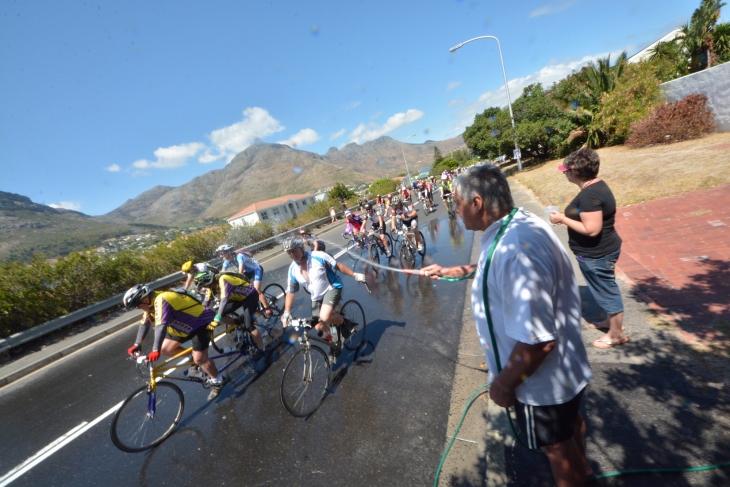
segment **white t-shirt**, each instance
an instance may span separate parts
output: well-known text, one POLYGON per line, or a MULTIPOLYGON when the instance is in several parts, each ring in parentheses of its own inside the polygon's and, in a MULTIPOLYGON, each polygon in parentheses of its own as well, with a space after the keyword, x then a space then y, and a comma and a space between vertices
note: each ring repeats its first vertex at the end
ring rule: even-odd
POLYGON ((341 281, 334 271, 337 265, 337 261, 327 253, 319 251, 306 252, 307 259, 306 266, 309 279, 308 280, 303 277, 300 264, 296 262, 291 262, 288 274, 288 283, 286 292, 291 293, 297 292, 300 284, 304 285, 311 294, 312 301, 317 301, 322 300, 325 293, 331 289, 336 288, 341 289, 343 286, 341 281))
MULTIPOLYGON (((580 330, 581 302, 577 282, 568 254, 549 226, 540 218, 520 208, 505 231, 493 255, 488 277, 489 305, 502 368, 504 368, 517 341, 532 344, 556 340, 556 346, 535 372, 516 388, 515 395, 520 402, 534 406, 561 404, 570 400, 587 385, 593 376, 580 330)), ((502 219, 487 227, 482 237, 480 257, 472 288, 472 306, 478 332, 489 366, 489 382, 493 382, 497 372, 496 362, 483 304, 483 271, 488 251, 502 223, 502 219)))

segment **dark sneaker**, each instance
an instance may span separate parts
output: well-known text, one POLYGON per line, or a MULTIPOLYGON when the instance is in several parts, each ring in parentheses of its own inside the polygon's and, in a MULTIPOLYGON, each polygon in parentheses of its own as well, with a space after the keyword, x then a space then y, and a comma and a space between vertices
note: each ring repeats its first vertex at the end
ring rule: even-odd
POLYGON ((224 376, 222 381, 218 383, 210 381, 210 392, 207 401, 211 401, 218 397, 221 391, 228 381, 228 379, 224 376))
POLYGON ((184 376, 185 375, 190 378, 199 378, 203 376, 202 371, 198 365, 194 364, 189 367, 189 369, 184 372, 184 376))

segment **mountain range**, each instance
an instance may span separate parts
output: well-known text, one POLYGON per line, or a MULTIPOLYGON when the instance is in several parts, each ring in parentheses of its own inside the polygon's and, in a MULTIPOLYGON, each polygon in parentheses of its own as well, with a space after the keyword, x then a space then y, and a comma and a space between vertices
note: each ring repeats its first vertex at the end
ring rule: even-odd
POLYGON ((428 141, 421 144, 402 144, 386 135, 360 145, 351 143, 339 149, 332 147, 324 155, 298 150, 282 144, 256 143, 237 155, 224 168, 211 171, 179 187, 157 186, 126 202, 118 208, 100 218, 110 221, 133 223, 146 223, 176 226, 186 222, 203 220, 207 218, 225 218, 231 216, 252 203, 289 194, 315 192, 339 182, 347 184, 370 183, 380 177, 405 174, 403 151, 412 173, 432 165, 435 146, 444 154, 452 150, 466 147, 461 137, 438 142, 428 141))

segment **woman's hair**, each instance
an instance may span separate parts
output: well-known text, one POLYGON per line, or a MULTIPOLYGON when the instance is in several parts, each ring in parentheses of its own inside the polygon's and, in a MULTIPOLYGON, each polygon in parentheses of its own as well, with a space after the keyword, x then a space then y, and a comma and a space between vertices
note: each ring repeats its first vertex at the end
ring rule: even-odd
POLYGON ((463 173, 453 182, 454 190, 462 199, 469 200, 477 195, 481 197, 488 211, 501 214, 509 213, 514 206, 513 200, 507 180, 505 176, 497 166, 490 164, 475 166, 470 168, 463 173))
POLYGON ((567 156, 563 163, 565 167, 572 171, 575 176, 580 180, 585 181, 593 179, 597 176, 599 171, 600 161, 598 154, 590 148, 584 147, 573 152, 567 156))

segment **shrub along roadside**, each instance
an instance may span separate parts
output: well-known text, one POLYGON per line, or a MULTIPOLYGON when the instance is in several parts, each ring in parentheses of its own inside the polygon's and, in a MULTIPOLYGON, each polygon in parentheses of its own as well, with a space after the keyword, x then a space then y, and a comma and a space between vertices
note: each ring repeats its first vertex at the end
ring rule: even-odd
POLYGON ((710 133, 715 129, 714 114, 707 106, 707 99, 705 95, 695 93, 675 102, 662 104, 654 110, 650 116, 631 126, 632 132, 626 142, 627 147, 636 148, 656 144, 664 144, 699 138, 710 133))
POLYGON ((124 251, 109 255, 99 255, 91 250, 66 256, 52 265, 39 253, 28 265, 15 262, 0 262, 0 338, 4 338, 47 321, 90 305, 124 291, 135 284, 149 282, 178 271, 181 264, 187 260, 198 262, 210 260, 217 245, 226 239, 228 228, 217 228, 178 238, 170 244, 162 244, 143 252, 124 251))

